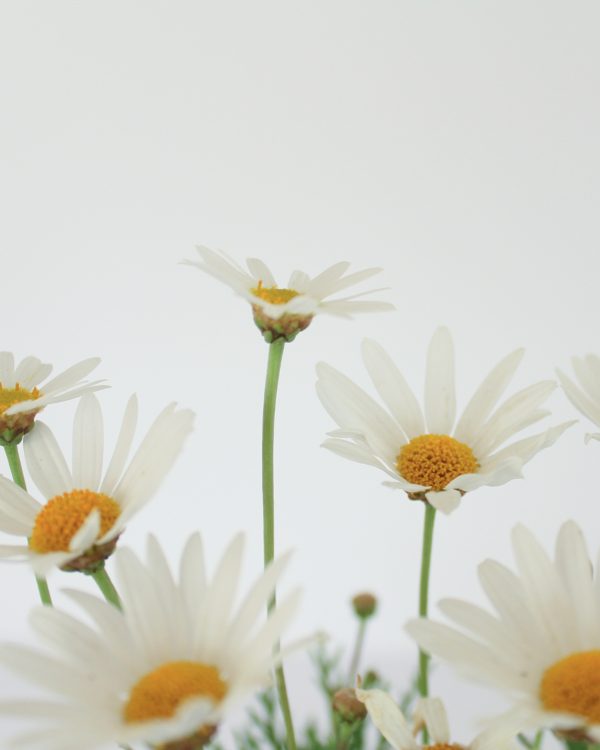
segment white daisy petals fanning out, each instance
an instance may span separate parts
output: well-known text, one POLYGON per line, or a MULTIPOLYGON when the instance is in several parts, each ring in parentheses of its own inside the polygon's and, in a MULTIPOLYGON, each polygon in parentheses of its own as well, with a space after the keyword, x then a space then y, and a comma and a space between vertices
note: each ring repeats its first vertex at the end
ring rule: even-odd
POLYGON ((561 527, 556 543, 555 560, 551 560, 530 531, 520 525, 514 529, 512 539, 518 575, 497 562, 488 559, 479 568, 480 581, 496 612, 494 616, 477 606, 458 599, 440 601, 440 608, 460 629, 424 619, 410 621, 406 629, 423 649, 449 662, 472 678, 486 682, 510 694, 514 705, 507 713, 491 721, 490 732, 511 733, 550 727, 563 737, 577 741, 600 741, 600 575, 594 573, 582 533, 572 520, 561 527))
POLYGON ((104 433, 102 413, 97 399, 92 393, 81 398, 74 420, 72 470, 68 465, 50 429, 41 422, 24 439, 26 461, 31 477, 46 500, 45 504, 38 503, 32 496, 4 477, 0 477, 0 531, 29 538, 26 545, 0 545, 0 559, 19 559, 29 561, 38 575, 45 575, 55 566, 68 570, 91 570, 112 553, 118 537, 132 516, 150 499, 179 454, 184 440, 192 430, 193 414, 190 410, 177 410, 175 404, 168 405, 154 422, 126 469, 137 421, 137 400, 134 395, 128 402, 112 457, 103 475, 103 455, 104 433))
MULTIPOLYGON (((424 746, 418 743, 415 737, 424 726, 428 730, 429 738, 428 750, 467 750, 467 746, 451 743, 448 720, 442 701, 436 698, 421 698, 417 705, 412 729, 402 712, 388 693, 378 689, 365 690, 356 689, 357 698, 364 703, 372 721, 394 750, 423 750, 424 746)), ((493 738, 493 744, 488 742, 487 733, 483 733, 468 748, 472 750, 502 750, 513 746, 508 736, 500 742, 498 733, 493 738)))
POLYGON ((324 313, 349 318, 356 313, 385 311, 395 309, 391 303, 359 299, 365 295, 383 290, 377 289, 336 299, 326 298, 361 282, 380 272, 380 268, 371 268, 345 275, 350 266, 348 262, 337 263, 313 278, 301 271, 293 271, 286 288, 279 288, 268 266, 258 259, 248 258, 245 269, 222 251, 215 251, 201 246, 197 248, 200 261, 184 261, 184 263, 197 267, 226 284, 238 294, 248 300, 252 306, 255 321, 268 342, 283 337, 290 341, 309 325, 315 313, 324 313))
POLYGON ((144 741, 163 750, 194 750, 203 746, 229 708, 245 695, 270 683, 270 671, 284 652, 274 657, 273 650, 299 606, 299 591, 292 593, 265 620, 263 612, 290 555, 275 560, 261 575, 237 610, 234 606, 243 553, 243 536, 238 535, 227 549, 211 581, 206 577, 201 538, 197 533, 188 540, 182 555, 178 582, 174 581, 162 549, 152 536, 148 541, 146 565, 131 550, 121 548, 115 555, 118 584, 124 612, 94 596, 74 590, 67 593, 94 623, 92 627, 61 611, 41 607, 34 610, 30 619, 34 628, 53 650, 46 654, 18 645, 7 644, 0 651, 0 661, 56 696, 0 704, 1 711, 38 720, 38 730, 15 740, 14 746, 31 750, 92 750, 113 743, 128 745, 144 741))
MULTIPOLYGON (((572 362, 576 377, 579 383, 579 387, 561 371, 556 370, 565 393, 571 402, 579 411, 593 422, 596 426, 600 428, 600 357, 593 355, 588 355, 582 358, 573 357, 572 362)), ((591 439, 600 440, 600 433, 588 433, 586 437, 586 443, 591 439)))
POLYGON ((26 357, 15 367, 14 355, 9 352, 0 352, 0 438, 5 442, 10 442, 18 438, 31 429, 36 414, 46 405, 75 398, 84 393, 108 387, 101 381, 87 382, 83 380, 100 362, 100 358, 92 358, 79 362, 52 379, 42 384, 52 371, 52 365, 43 363, 33 356, 26 357))
POLYGON ((427 360, 424 413, 401 373, 383 348, 372 340, 364 340, 363 359, 377 392, 387 407, 387 411, 343 374, 323 362, 318 365, 317 392, 325 408, 340 427, 322 445, 350 460, 378 467, 392 478, 384 484, 406 491, 412 499, 426 500, 437 509, 449 514, 457 507, 464 494, 481 486, 498 486, 521 476, 523 466, 536 454, 553 443, 572 422, 567 422, 501 448, 504 442, 550 413, 539 408, 556 386, 553 381, 542 381, 517 392, 495 408, 522 358, 524 350, 518 350, 505 357, 489 374, 478 388, 455 426, 454 350, 449 330, 443 327, 436 331, 430 343, 427 360))

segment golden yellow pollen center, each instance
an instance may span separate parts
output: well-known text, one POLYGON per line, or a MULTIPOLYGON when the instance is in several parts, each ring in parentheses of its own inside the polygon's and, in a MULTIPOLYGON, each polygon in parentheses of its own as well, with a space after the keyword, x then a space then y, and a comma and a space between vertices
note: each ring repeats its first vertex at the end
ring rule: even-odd
POLYGON ((182 703, 191 698, 203 697, 208 698, 217 703, 221 701, 227 692, 227 684, 221 677, 217 668, 203 663, 187 661, 167 662, 141 678, 131 689, 128 700, 124 708, 124 718, 126 722, 135 722, 172 717, 182 703))
POLYGON ((451 481, 460 475, 472 473, 478 471, 479 465, 470 447, 447 435, 427 434, 413 438, 410 442, 403 446, 397 458, 397 468, 402 477, 412 483, 429 487, 435 490, 441 490, 451 481))
POLYGON ((70 542, 73 537, 83 524, 92 510, 97 509, 100 514, 100 537, 108 532, 113 526, 121 512, 121 508, 115 500, 104 494, 85 489, 75 489, 50 499, 37 515, 29 543, 30 548, 39 553, 68 551, 70 542))
POLYGON ((548 710, 571 713, 584 717, 591 723, 600 723, 600 649, 572 654, 555 663, 545 671, 540 684, 540 698, 544 707, 548 710))
POLYGON ((40 392, 37 388, 33 388, 31 391, 22 387, 18 383, 12 388, 5 388, 0 382, 0 414, 4 413, 7 409, 16 404, 33 399, 36 399, 40 397, 40 392))
POLYGON ((299 295, 299 292, 290 289, 274 287, 262 287, 262 281, 259 281, 258 286, 251 290, 254 295, 272 304, 278 305, 287 303, 290 300, 299 295))

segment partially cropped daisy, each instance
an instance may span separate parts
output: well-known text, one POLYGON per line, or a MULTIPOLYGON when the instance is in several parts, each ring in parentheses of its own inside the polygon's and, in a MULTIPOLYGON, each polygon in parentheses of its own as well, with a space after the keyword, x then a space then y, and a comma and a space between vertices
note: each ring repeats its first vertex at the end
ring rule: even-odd
POLYGON ((247 259, 245 269, 222 251, 215 251, 200 245, 197 250, 201 260, 183 262, 197 267, 231 287, 235 292, 249 301, 252 306, 255 321, 268 342, 282 337, 291 340, 309 325, 316 313, 327 313, 343 317, 350 317, 356 313, 384 311, 394 309, 391 303, 358 299, 368 294, 382 290, 378 289, 329 300, 328 297, 357 284, 380 272, 380 268, 371 268, 345 275, 350 266, 348 262, 337 263, 313 278, 298 270, 293 272, 286 287, 279 287, 268 267, 261 260, 254 258, 247 259))
POLYGON ((496 735, 493 744, 489 744, 485 733, 468 746, 451 742, 449 726, 446 712, 442 700, 435 698, 420 699, 416 709, 412 729, 409 725, 402 712, 388 693, 378 689, 365 690, 356 689, 356 697, 364 703, 372 721, 394 750, 456 750, 501 750, 512 747, 509 736, 502 739, 496 735), (427 730, 430 743, 425 746, 417 742, 416 736, 424 726, 427 730))
POLYGON ((523 350, 519 349, 505 357, 488 375, 470 400, 456 424, 453 341, 447 328, 442 327, 435 332, 429 347, 426 371, 424 413, 401 373, 383 348, 372 340, 365 340, 362 351, 365 365, 379 395, 387 407, 387 411, 343 374, 323 362, 318 365, 317 392, 324 406, 340 427, 322 445, 350 460, 375 466, 393 478, 386 485, 405 490, 411 499, 425 500, 441 511, 449 514, 459 505, 462 495, 481 486, 498 486, 521 476, 522 466, 541 450, 551 445, 572 422, 568 422, 500 448, 514 435, 550 413, 539 408, 556 386, 553 381, 542 381, 519 391, 495 408, 522 358, 523 350))
POLYGON ((93 622, 91 626, 64 612, 48 608, 36 608, 29 619, 37 633, 51 648, 46 654, 20 645, 5 645, 0 651, 0 661, 54 695, 38 699, 0 703, 0 710, 38 722, 35 730, 15 739, 13 746, 30 750, 93 750, 109 743, 129 744, 146 742, 161 750, 196 750, 204 745, 232 706, 253 691, 269 685, 271 669, 284 652, 275 657, 272 652, 299 605, 299 591, 292 594, 264 620, 264 611, 289 556, 279 558, 262 573, 238 608, 233 607, 242 567, 243 537, 238 535, 227 549, 211 581, 206 575, 200 535, 195 533, 186 544, 179 568, 179 581, 175 581, 159 544, 150 536, 145 564, 126 548, 115 553, 118 585, 124 610, 78 590, 66 592, 93 622))
POLYGON ((33 356, 26 357, 15 367, 14 355, 9 352, 0 352, 0 439, 5 442, 11 442, 20 437, 32 428, 35 416, 46 405, 75 398, 86 392, 97 390, 106 387, 101 381, 87 382, 82 380, 100 363, 100 358, 92 358, 79 362, 51 380, 42 383, 52 372, 52 365, 43 363, 33 356))
MULTIPOLYGON (((571 402, 580 412, 591 420, 596 426, 600 428, 600 357, 591 354, 582 358, 573 356, 572 362, 576 377, 579 383, 579 387, 561 371, 556 370, 565 393, 571 402)), ((600 433, 587 433, 586 438, 586 443, 591 439, 600 440, 600 433)))
POLYGON ((480 581, 495 610, 495 615, 465 601, 450 598, 440 602, 440 608, 460 629, 424 619, 410 621, 406 629, 423 649, 449 662, 471 677, 488 683, 508 693, 514 703, 511 710, 492 721, 491 728, 501 732, 516 732, 547 727, 573 740, 600 740, 600 577, 594 572, 581 531, 572 520, 562 526, 556 542, 555 560, 551 560, 530 531, 520 525, 514 529, 512 539, 518 575, 497 562, 488 559, 479 567, 480 581))
POLYGON ((184 440, 192 429, 193 413, 188 410, 177 410, 175 404, 170 404, 156 419, 126 468, 137 422, 137 400, 135 396, 129 400, 111 459, 103 475, 104 426, 100 406, 94 394, 87 394, 82 397, 74 418, 72 470, 68 465, 50 429, 41 422, 25 438, 25 455, 30 475, 47 502, 41 504, 18 486, 4 477, 0 477, 0 531, 29 538, 26 545, 0 545, 0 558, 28 560, 38 574, 43 575, 56 566, 66 570, 92 570, 112 553, 118 538, 133 515, 148 502, 179 454, 184 440))

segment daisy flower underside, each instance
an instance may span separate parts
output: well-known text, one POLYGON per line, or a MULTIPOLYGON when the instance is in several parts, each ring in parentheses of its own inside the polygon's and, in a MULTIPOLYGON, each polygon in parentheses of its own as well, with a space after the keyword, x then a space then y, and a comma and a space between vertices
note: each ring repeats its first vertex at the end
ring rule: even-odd
POLYGON ((17 746, 34 750, 91 750, 110 742, 125 743, 147 742, 164 750, 194 750, 203 746, 227 711, 245 695, 269 683, 271 667, 289 651, 273 656, 273 649, 299 607, 299 592, 294 592, 263 621, 267 603, 290 555, 275 560, 261 575, 237 609, 234 605, 243 556, 243 537, 239 534, 228 547, 212 579, 207 578, 200 535, 196 534, 189 538, 182 555, 178 581, 174 579, 160 545, 150 536, 145 564, 128 549, 117 550, 115 559, 123 612, 96 597, 74 590, 66 592, 93 622, 92 627, 59 610, 38 607, 32 614, 30 623, 52 650, 46 654, 17 644, 0 648, 0 661, 56 696, 33 701, 25 700, 0 704, 1 712, 35 718, 40 726, 27 736, 15 738, 17 746))
POLYGON ((344 375, 325 363, 317 365, 317 392, 325 408, 339 426, 322 445, 348 459, 377 467, 391 478, 385 485, 405 490, 410 498, 424 500, 447 514, 454 510, 465 493, 484 485, 497 486, 522 476, 522 467, 536 454, 553 443, 572 422, 567 422, 503 447, 504 443, 522 430, 550 414, 540 407, 555 387, 554 381, 543 381, 521 390, 497 406, 523 356, 523 349, 508 355, 489 373, 470 400, 456 424, 453 342, 447 328, 439 328, 434 334, 428 350, 423 411, 403 376, 384 349, 373 340, 364 340, 362 352, 363 360, 375 387, 387 410, 344 375))
POLYGON ((423 619, 410 621, 406 629, 423 649, 448 661, 470 677, 486 682, 510 694, 514 705, 507 713, 492 720, 490 730, 505 734, 550 727, 563 737, 583 742, 598 742, 600 738, 600 577, 593 570, 582 533, 572 520, 562 526, 558 536, 554 560, 550 559, 530 531, 519 525, 514 529, 512 539, 518 575, 491 559, 482 563, 479 569, 480 581, 496 612, 492 614, 463 600, 447 599, 440 602, 440 609, 458 628, 423 619))
MULTIPOLYGON (((577 385, 561 371, 557 369, 557 373, 564 391, 571 402, 578 410, 600 428, 600 357, 591 354, 584 357, 573 357, 572 362, 574 371, 579 385, 577 385)), ((592 439, 600 441, 600 433, 587 433, 586 442, 592 439)))
POLYGON ((5 443, 13 442, 32 428, 36 414, 47 405, 79 397, 84 393, 106 388, 102 381, 87 382, 83 380, 100 362, 100 358, 92 358, 79 362, 51 380, 44 382, 52 370, 52 365, 43 363, 37 358, 31 356, 24 358, 16 367, 13 353, 0 351, 0 439, 5 443))
POLYGON ((324 313, 349 318, 356 313, 385 311, 395 309, 390 303, 359 298, 383 290, 376 289, 342 298, 328 299, 332 295, 357 284, 380 272, 380 268, 371 268, 345 275, 351 265, 347 262, 340 262, 328 268, 320 274, 312 278, 302 271, 293 271, 286 287, 279 287, 272 273, 263 261, 255 258, 247 259, 245 269, 222 251, 215 251, 205 247, 196 247, 201 260, 195 261, 184 261, 184 263, 197 267, 226 284, 251 304, 255 322, 268 342, 282 337, 290 341, 310 324, 315 314, 324 313))
POLYGON ((70 469, 52 433, 44 423, 39 422, 34 430, 25 437, 25 455, 30 475, 47 502, 40 504, 28 493, 4 477, 0 477, 0 530, 8 534, 28 537, 27 545, 0 545, 0 558, 28 560, 39 575, 45 575, 54 567, 91 572, 111 554, 126 524, 150 499, 179 454, 185 439, 192 429, 193 413, 188 410, 177 410, 174 404, 169 405, 156 419, 132 459, 127 466, 137 421, 137 400, 135 396, 129 400, 112 457, 103 475, 104 432, 102 412, 94 394, 86 394, 81 399, 74 418, 72 468, 70 469))

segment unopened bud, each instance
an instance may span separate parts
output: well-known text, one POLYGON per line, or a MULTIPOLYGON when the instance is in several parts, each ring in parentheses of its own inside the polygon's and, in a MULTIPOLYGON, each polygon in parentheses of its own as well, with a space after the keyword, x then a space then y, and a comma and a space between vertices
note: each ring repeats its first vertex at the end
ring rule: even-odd
POLYGON ((352 605, 357 616, 362 619, 367 619, 373 615, 376 610, 377 604, 377 600, 375 596, 368 592, 364 592, 353 597, 352 601, 352 605))
POLYGON ((367 710, 365 705, 357 699, 354 688, 343 688, 335 693, 332 700, 332 706, 335 713, 339 715, 341 719, 349 723, 363 720, 367 714, 367 710))

